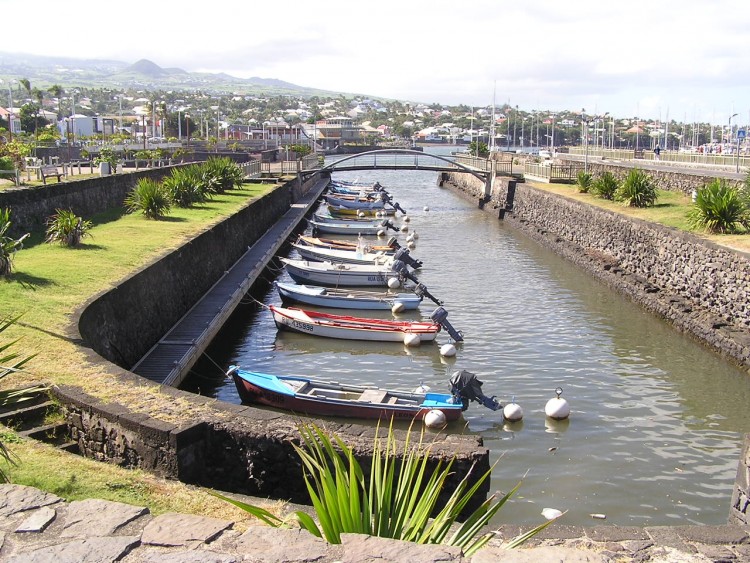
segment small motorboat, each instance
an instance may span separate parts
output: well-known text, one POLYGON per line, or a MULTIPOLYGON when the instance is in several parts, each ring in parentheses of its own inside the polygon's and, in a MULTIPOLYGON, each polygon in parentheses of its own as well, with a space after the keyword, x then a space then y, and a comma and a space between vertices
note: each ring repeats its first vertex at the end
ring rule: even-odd
POLYGON ((463 397, 444 393, 398 391, 330 382, 295 376, 279 376, 241 370, 238 366, 230 366, 227 375, 232 377, 241 400, 245 404, 261 404, 301 414, 366 419, 383 419, 422 420, 429 411, 439 410, 444 414, 447 422, 459 420, 464 409, 463 397))
POLYGON ((393 255, 388 255, 381 251, 376 252, 354 249, 345 249, 315 246, 307 245, 298 243, 294 243, 290 246, 296 250, 303 259, 314 261, 329 261, 333 263, 362 264, 387 264, 393 262, 393 255))
POLYGON ((329 204, 327 206, 329 214, 334 217, 367 217, 390 216, 395 215, 397 209, 393 208, 383 208, 375 209, 353 208, 329 204))
POLYGON ((408 310, 416 310, 423 299, 423 295, 410 292, 376 291, 358 290, 347 288, 334 288, 286 283, 275 281, 275 285, 278 292, 283 301, 301 303, 311 306, 344 309, 375 310, 390 310, 396 312, 408 310))
POLYGON ((385 202, 381 199, 377 199, 359 198, 358 196, 330 195, 324 195, 325 200, 330 206, 347 208, 349 209, 358 210, 377 211, 385 209, 385 202))
POLYGON ((362 224, 355 221, 347 222, 320 222, 315 220, 307 219, 308 224, 311 228, 314 234, 320 234, 376 236, 384 233, 389 229, 398 232, 398 229, 389 222, 385 225, 381 224, 362 224))
POLYGON ((350 340, 360 340, 384 342, 399 342, 409 345, 418 345, 422 342, 430 342, 435 340, 437 333, 442 329, 441 324, 433 320, 423 321, 391 320, 338 315, 291 307, 287 308, 270 305, 269 308, 272 313, 277 328, 320 337, 350 340))
POLYGON ((399 281, 399 274, 388 265, 365 265, 324 262, 279 258, 285 266, 287 272, 296 283, 339 287, 356 286, 389 286, 388 280, 393 278, 399 281))
POLYGON ((360 236, 356 242, 348 240, 323 238, 300 235, 296 243, 309 246, 347 250, 355 250, 359 247, 368 252, 382 252, 386 254, 394 254, 400 247, 395 237, 391 237, 385 245, 371 244, 360 236))

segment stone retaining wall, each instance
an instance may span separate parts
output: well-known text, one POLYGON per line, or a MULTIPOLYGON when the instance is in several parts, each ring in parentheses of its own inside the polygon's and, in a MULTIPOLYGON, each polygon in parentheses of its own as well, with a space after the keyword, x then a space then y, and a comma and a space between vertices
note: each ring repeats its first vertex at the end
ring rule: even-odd
MULTIPOLYGON (((705 241, 691 234, 624 216, 508 179, 496 179, 490 198, 484 197, 484 184, 467 174, 444 173, 441 177, 441 185, 449 186, 487 211, 497 215, 533 239, 556 252, 653 313, 668 321, 677 329, 692 336, 744 368, 750 370, 750 256, 705 241)), ((733 497, 730 521, 748 524, 750 465, 747 434, 733 497)))

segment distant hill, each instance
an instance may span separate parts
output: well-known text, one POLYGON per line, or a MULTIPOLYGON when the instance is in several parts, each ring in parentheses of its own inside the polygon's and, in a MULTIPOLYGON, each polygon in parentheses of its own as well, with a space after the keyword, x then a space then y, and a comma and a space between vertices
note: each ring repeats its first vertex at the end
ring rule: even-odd
POLYGON ((143 59, 131 64, 120 61, 89 59, 81 59, 0 52, 0 77, 15 79, 28 79, 32 85, 44 89, 56 83, 65 87, 78 86, 90 88, 149 89, 172 89, 197 90, 220 93, 232 92, 259 95, 336 96, 340 93, 296 85, 279 79, 254 77, 247 79, 238 78, 224 73, 201 73, 189 72, 179 68, 164 68, 149 60, 143 59))

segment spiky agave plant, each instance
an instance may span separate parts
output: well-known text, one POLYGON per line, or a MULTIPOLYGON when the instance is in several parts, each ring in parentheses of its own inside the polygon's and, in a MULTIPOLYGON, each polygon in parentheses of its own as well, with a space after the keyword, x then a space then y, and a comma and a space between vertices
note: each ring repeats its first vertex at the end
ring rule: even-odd
POLYGON ((89 231, 93 226, 91 221, 85 220, 78 216, 71 210, 65 210, 57 209, 55 215, 50 216, 47 220, 46 243, 59 242, 62 246, 74 247, 78 246, 84 236, 91 236, 89 231))
POLYGON ((8 276, 12 273, 13 259, 17 251, 23 247, 23 241, 31 235, 28 233, 17 239, 6 235, 12 225, 11 218, 11 210, 8 208, 0 209, 0 276, 8 276))
MULTIPOLYGON (((467 475, 452 492, 448 501, 438 509, 438 500, 451 474, 452 460, 446 463, 439 461, 435 469, 430 466, 430 447, 423 444, 424 433, 420 434, 419 444, 411 446, 408 438, 400 452, 391 425, 384 440, 377 429, 369 479, 364 473, 352 450, 335 434, 331 435, 314 424, 304 424, 299 427, 303 445, 294 447, 303 462, 305 482, 319 523, 304 511, 297 511, 292 516, 305 529, 331 543, 341 543, 341 533, 359 533, 425 544, 442 544, 460 547, 465 555, 470 556, 486 544, 496 533, 483 530, 494 515, 520 487, 520 483, 500 498, 494 494, 472 512, 458 527, 454 526, 473 496, 490 475, 491 469, 479 477, 472 486, 467 475)), ((274 527, 284 526, 288 522, 264 509, 214 493, 218 497, 239 507, 274 527)), ((505 547, 516 547, 549 525, 552 519, 507 543, 505 547)))
POLYGON ((140 212, 148 218, 157 219, 162 217, 169 212, 171 205, 170 197, 166 189, 164 189, 161 183, 148 178, 142 178, 137 181, 136 185, 126 198, 124 203, 129 212, 140 212))
POLYGON ((175 168, 168 177, 163 180, 163 185, 169 194, 172 201, 179 207, 187 208, 196 203, 201 203, 206 201, 209 197, 210 193, 205 188, 201 174, 200 165, 190 165, 185 167, 175 168))
POLYGON ((626 206, 642 208, 653 206, 656 201, 658 196, 655 183, 651 176, 641 169, 635 168, 630 171, 624 180, 617 189, 614 195, 615 200, 621 202, 626 206))
POLYGON ((705 230, 710 233, 731 233, 736 231, 737 223, 742 223, 747 215, 747 208, 738 190, 728 184, 725 180, 716 178, 697 191, 694 206, 687 212, 688 223, 692 228, 705 230))

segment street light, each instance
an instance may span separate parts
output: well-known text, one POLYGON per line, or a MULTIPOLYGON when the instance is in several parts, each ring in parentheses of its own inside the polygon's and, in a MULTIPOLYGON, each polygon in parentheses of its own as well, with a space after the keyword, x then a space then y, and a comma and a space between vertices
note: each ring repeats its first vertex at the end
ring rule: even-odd
POLYGON ((728 120, 729 134, 729 138, 728 140, 730 144, 732 140, 732 129, 731 122, 734 117, 738 116, 737 112, 736 114, 735 112, 734 114, 730 116, 728 120))
MULTIPOLYGON (((9 101, 8 112, 8 120, 9 140, 12 141, 13 125, 13 115, 12 110, 13 106, 11 86, 16 80, 9 80, 8 85, 8 97, 9 101)), ((0 80, 0 84, 4 81, 0 80)))

